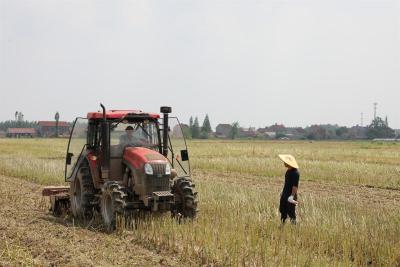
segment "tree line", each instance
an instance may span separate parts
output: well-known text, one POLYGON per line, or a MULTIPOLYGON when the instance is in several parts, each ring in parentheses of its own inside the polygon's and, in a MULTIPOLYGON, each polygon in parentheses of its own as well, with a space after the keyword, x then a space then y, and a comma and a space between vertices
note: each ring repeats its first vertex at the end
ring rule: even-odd
MULTIPOLYGON (((248 130, 241 128, 238 121, 228 125, 229 131, 225 133, 225 138, 234 139, 240 138, 253 139, 297 139, 320 140, 332 139, 337 140, 367 139, 382 138, 399 138, 394 130, 390 128, 387 118, 376 117, 370 124, 365 127, 359 126, 349 127, 327 124, 329 125, 313 125, 303 128, 301 127, 287 128, 283 125, 276 124, 255 130, 255 128, 249 129, 248 130), (276 136, 269 136, 272 132, 276 136)), ((207 139, 214 136, 211 126, 209 117, 207 114, 201 126, 200 125, 198 117, 190 117, 188 128, 183 127, 184 134, 186 138, 201 139, 207 139)))
POLYGON ((395 131, 391 128, 390 128, 388 123, 387 116, 384 121, 381 117, 376 117, 367 128, 367 137, 371 139, 376 138, 393 138, 396 136, 395 131))
POLYGON ((212 134, 213 133, 210 121, 208 114, 207 113, 202 124, 202 126, 200 126, 198 117, 196 116, 193 120, 193 116, 190 117, 189 121, 189 125, 188 132, 184 133, 187 138, 200 139, 208 139, 212 134))
MULTIPOLYGON (((359 138, 351 128, 335 125, 312 125, 305 128, 298 127, 296 128, 286 128, 285 126, 276 124, 269 127, 264 127, 265 131, 274 132, 276 133, 275 139, 290 137, 290 133, 295 133, 298 139, 320 140, 327 139, 347 139, 349 140, 359 138)), ((212 128, 208 114, 207 113, 200 127, 199 118, 191 116, 189 121, 189 125, 182 128, 184 136, 190 139, 206 139, 214 137, 212 128)), ((366 127, 357 127, 363 131, 363 138, 371 139, 378 138, 399 138, 393 129, 389 127, 389 124, 387 118, 383 119, 378 116, 366 127)), ((37 129, 38 125, 36 121, 25 121, 22 112, 16 111, 15 114, 15 120, 9 120, 0 122, 0 130, 5 131, 9 128, 33 128, 37 129)), ((232 139, 243 138, 240 126, 238 122, 233 122, 230 126, 229 134, 225 137, 232 139)), ((258 129, 255 138, 264 138, 260 134, 262 129, 258 129)), ((59 116, 60 118, 58 111, 55 115, 55 120, 58 127, 59 116)))
POLYGON ((9 120, 1 122, 0 123, 0 130, 6 131, 9 128, 33 128, 37 129, 38 126, 36 121, 22 121, 9 120))

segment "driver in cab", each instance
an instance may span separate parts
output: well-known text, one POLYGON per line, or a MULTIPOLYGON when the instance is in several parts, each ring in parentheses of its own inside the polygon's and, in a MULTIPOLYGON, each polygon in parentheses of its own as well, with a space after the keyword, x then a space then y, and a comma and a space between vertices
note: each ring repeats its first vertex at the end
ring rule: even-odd
POLYGON ((123 147, 129 145, 134 145, 135 143, 135 139, 136 139, 133 135, 133 127, 131 126, 129 126, 125 128, 125 133, 120 136, 119 139, 119 144, 123 147))
POLYGON ((142 144, 134 135, 134 130, 132 126, 127 126, 125 130, 125 134, 122 134, 119 139, 119 143, 122 147, 129 146, 141 146, 142 144))

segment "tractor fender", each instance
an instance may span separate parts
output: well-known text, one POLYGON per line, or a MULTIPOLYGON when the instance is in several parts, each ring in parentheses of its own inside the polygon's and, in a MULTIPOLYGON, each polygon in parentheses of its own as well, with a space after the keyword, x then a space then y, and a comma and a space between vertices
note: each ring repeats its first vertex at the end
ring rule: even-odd
MULTIPOLYGON (((93 171, 93 164, 90 164, 90 162, 88 158, 88 153, 85 151, 83 151, 80 156, 74 167, 74 171, 72 173, 71 177, 66 180, 68 182, 72 182, 78 174, 79 168, 80 166, 85 165, 89 167, 90 173, 91 175, 96 174, 95 168, 93 171)), ((92 177, 94 178, 93 175, 92 177)))
POLYGON ((79 158, 76 163, 74 167, 74 169, 70 177, 65 180, 68 182, 72 182, 75 178, 79 170, 79 166, 81 166, 85 159, 87 161, 86 155, 87 157, 87 153, 86 151, 82 151, 82 152, 79 157, 79 158))
POLYGON ((129 162, 125 160, 123 160, 122 163, 131 171, 132 185, 133 186, 132 188, 136 193, 141 194, 143 185, 143 182, 145 178, 145 175, 141 169, 136 168, 129 162))
POLYGON ((79 166, 81 166, 85 164, 89 167, 90 174, 91 174, 94 186, 96 189, 100 189, 102 186, 102 182, 101 182, 98 170, 98 165, 96 161, 90 158, 93 155, 89 152, 83 151, 75 166, 71 176, 67 181, 71 183, 76 176, 79 170, 79 166))
POLYGON ((125 160, 122 160, 122 162, 131 172, 133 177, 141 175, 142 173, 141 169, 136 168, 129 162, 125 160))

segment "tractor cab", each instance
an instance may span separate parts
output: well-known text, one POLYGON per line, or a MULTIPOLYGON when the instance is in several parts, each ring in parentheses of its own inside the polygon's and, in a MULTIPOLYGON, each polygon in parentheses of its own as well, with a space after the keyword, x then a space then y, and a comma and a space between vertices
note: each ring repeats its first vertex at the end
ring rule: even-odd
POLYGON ((168 160, 169 166, 174 169, 178 177, 190 177, 190 167, 185 136, 178 118, 168 116, 169 110, 164 108, 165 113, 163 119, 159 114, 151 113, 145 113, 139 110, 112 110, 105 112, 104 117, 102 112, 92 112, 88 113, 87 118, 77 118, 74 122, 69 141, 65 171, 65 177, 66 181, 71 179, 80 159, 88 158, 89 162, 96 163, 98 174, 102 180, 106 179, 113 180, 121 180, 123 176, 123 169, 120 165, 124 162, 140 167, 136 165, 151 160, 162 161, 168 160), (141 161, 140 156, 144 156, 145 159, 141 161))
POLYGON ((134 211, 143 210, 158 212, 170 211, 175 215, 180 214, 185 217, 194 217, 196 213, 197 201, 197 194, 194 190, 194 185, 190 179, 191 173, 185 135, 179 120, 175 117, 170 117, 171 107, 161 107, 162 117, 155 113, 147 113, 140 110, 106 110, 102 104, 102 111, 88 113, 86 118, 77 118, 74 122, 67 149, 65 171, 65 180, 70 183, 69 193, 70 207, 75 217, 86 217, 91 216, 93 211, 97 210, 101 212, 105 224, 109 226, 115 225, 115 214, 128 214, 134 211))

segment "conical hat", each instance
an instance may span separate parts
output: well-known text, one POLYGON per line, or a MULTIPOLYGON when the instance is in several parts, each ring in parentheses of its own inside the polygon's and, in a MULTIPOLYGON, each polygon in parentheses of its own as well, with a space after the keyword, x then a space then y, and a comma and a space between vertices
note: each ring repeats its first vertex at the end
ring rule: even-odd
POLYGON ((279 157, 282 161, 292 167, 297 169, 299 168, 298 163, 297 163, 295 158, 291 155, 287 154, 280 154, 279 157))

